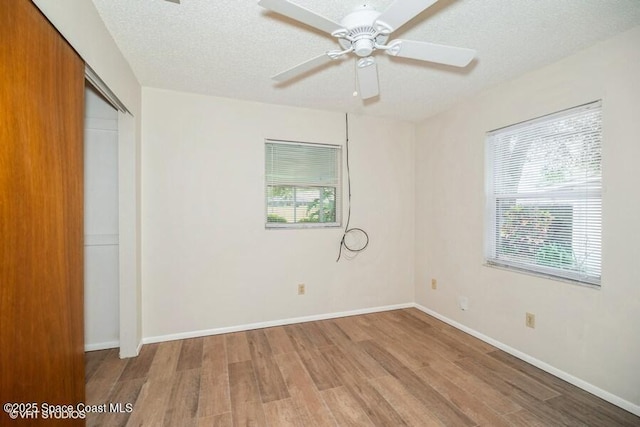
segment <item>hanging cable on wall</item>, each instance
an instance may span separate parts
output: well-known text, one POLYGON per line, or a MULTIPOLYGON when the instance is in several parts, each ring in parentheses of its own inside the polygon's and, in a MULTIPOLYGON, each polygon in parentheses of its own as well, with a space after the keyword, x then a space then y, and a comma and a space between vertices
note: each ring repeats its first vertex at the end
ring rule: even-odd
POLYGON ((346 162, 348 189, 348 210, 347 219, 344 232, 340 242, 339 253, 336 262, 340 260, 343 254, 343 248, 352 256, 345 255, 345 258, 352 259, 360 252, 364 250, 369 245, 369 236, 363 229, 354 227, 355 228, 350 228, 351 211, 351 182, 349 156, 349 125, 348 114, 345 112, 346 154, 346 162))

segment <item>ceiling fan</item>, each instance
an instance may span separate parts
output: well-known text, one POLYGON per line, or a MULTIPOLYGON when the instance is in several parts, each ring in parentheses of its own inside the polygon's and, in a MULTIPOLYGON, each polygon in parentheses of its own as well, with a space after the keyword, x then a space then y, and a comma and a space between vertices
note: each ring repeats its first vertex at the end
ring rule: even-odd
POLYGON ((421 12, 434 4, 438 0, 397 0, 381 13, 366 4, 358 7, 351 13, 347 15, 338 23, 287 0, 259 0, 258 4, 264 8, 288 17, 330 34, 337 39, 341 49, 332 50, 293 67, 272 77, 276 82, 284 82, 308 72, 322 65, 352 53, 357 56, 356 71, 359 93, 363 100, 379 95, 377 67, 373 53, 378 50, 384 51, 389 55, 461 67, 467 66, 475 56, 476 50, 416 41, 398 39, 387 43, 391 33, 399 28, 421 12))

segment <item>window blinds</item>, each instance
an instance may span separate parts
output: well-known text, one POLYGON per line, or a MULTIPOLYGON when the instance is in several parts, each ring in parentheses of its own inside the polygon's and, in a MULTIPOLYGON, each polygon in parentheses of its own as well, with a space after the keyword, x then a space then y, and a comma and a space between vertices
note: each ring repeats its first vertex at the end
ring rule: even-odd
POLYGON ((266 169, 267 185, 316 186, 337 186, 339 182, 339 164, 338 159, 339 147, 326 145, 276 142, 266 142, 266 169))
POLYGON ((601 102, 599 101, 490 132, 487 141, 487 204, 488 208, 487 245, 487 262, 596 285, 600 284, 601 266, 601 235, 602 215, 601 192, 601 145, 602 135, 601 102))

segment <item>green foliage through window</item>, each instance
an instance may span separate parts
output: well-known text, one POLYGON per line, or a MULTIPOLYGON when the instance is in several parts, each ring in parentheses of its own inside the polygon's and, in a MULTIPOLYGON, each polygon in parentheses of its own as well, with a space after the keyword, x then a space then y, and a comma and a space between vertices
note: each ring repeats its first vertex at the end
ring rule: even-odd
POLYGON ((497 251, 499 256, 531 262, 541 266, 568 269, 576 269, 576 262, 571 240, 571 218, 567 221, 562 221, 571 208, 566 206, 546 207, 517 204, 505 210, 501 216, 502 220, 500 229, 499 244, 497 251))
POLYGON ((336 223, 336 189, 333 187, 306 187, 284 186, 269 186, 267 190, 267 223, 336 223))

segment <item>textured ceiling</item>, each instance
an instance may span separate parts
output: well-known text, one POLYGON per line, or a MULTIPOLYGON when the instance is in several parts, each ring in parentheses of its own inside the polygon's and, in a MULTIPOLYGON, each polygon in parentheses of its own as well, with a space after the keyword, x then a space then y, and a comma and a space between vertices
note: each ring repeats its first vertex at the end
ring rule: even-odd
MULTIPOLYGON (((560 59, 600 41, 640 24, 640 0, 441 0, 395 32, 391 37, 431 42, 475 49, 478 53, 476 59, 465 69, 461 69, 377 54, 381 97, 365 102, 353 95, 355 81, 354 56, 330 64, 291 82, 276 86, 269 77, 301 62, 338 47, 337 42, 328 35, 258 7, 257 0, 182 0, 182 5, 160 0, 93 0, 107 27, 143 86, 161 88, 262 102, 338 111, 345 111, 417 121, 445 108, 485 87, 507 80, 560 59)), ((296 3, 338 22, 364 0, 291 0, 296 3)), ((382 12, 394 0, 371 0, 365 2, 382 12)))

